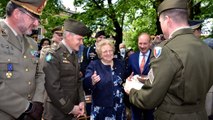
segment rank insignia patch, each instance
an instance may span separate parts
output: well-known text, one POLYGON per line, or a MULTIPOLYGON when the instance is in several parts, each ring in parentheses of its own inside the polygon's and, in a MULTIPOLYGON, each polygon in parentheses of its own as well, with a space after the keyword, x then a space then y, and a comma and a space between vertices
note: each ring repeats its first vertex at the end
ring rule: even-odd
POLYGON ((161 55, 162 49, 162 47, 156 46, 158 47, 154 47, 154 54, 155 58, 157 58, 161 55))

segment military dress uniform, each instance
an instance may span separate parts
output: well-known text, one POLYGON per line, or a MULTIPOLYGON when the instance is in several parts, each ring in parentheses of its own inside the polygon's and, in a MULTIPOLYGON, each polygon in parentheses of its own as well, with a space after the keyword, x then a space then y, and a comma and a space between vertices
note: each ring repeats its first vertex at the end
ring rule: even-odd
POLYGON ((70 113, 74 106, 74 105, 78 105, 80 102, 84 102, 85 101, 82 84, 82 80, 80 80, 79 73, 79 69, 78 58, 77 54, 73 51, 71 54, 68 50, 64 45, 63 43, 60 43, 56 49, 52 52, 47 53, 46 57, 46 61, 44 65, 44 71, 46 76, 45 81, 45 86, 47 93, 49 97, 46 102, 46 114, 47 119, 60 120, 67 120, 74 119, 74 115, 68 115, 69 111, 70 113))
POLYGON ((4 21, 0 21, 0 92, 0 119, 5 120, 13 120, 18 117, 27 109, 29 105, 29 101, 34 101, 43 102, 44 82, 44 75, 39 66, 39 61, 36 56, 38 48, 36 43, 33 39, 26 36, 16 36, 12 30, 8 26, 4 21))

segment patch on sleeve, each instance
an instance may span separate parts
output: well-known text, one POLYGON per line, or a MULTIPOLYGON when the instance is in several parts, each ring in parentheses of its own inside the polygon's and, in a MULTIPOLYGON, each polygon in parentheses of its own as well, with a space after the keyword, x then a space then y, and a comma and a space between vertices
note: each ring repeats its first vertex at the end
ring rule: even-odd
POLYGON ((52 55, 49 53, 50 54, 46 55, 46 59, 45 57, 46 62, 48 62, 52 59, 52 55))
POLYGON ((59 101, 61 105, 65 105, 66 103, 66 102, 62 97, 59 101))
POLYGON ((148 78, 151 84, 153 83, 154 79, 153 69, 151 68, 148 74, 148 78))
POLYGON ((156 46, 158 47, 154 47, 154 54, 155 58, 157 58, 161 55, 162 49, 162 47, 156 46))

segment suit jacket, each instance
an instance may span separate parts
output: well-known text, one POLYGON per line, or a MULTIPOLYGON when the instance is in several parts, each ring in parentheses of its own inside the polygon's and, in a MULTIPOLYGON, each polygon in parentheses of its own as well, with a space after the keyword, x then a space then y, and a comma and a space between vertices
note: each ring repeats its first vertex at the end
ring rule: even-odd
POLYGON ((38 48, 36 43, 33 39, 26 36, 21 37, 20 39, 23 43, 22 47, 19 40, 15 35, 11 29, 5 24, 2 20, 0 23, 0 97, 0 119, 5 120, 13 120, 18 117, 24 112, 25 112, 29 105, 29 101, 36 101, 43 102, 44 86, 44 76, 43 72, 40 68, 38 59, 36 56, 38 48))
MULTIPOLYGON (((79 77, 79 69, 78 58, 77 54, 73 52, 71 55, 69 51, 68 50, 64 45, 65 44, 60 43, 57 48, 53 51, 49 51, 46 55, 46 62, 44 63, 45 81, 45 86, 49 99, 47 99, 47 102, 51 102, 54 106, 66 116, 73 109, 74 105, 78 105, 80 102, 84 102, 84 93, 82 85, 82 82, 79 77)), ((50 115, 56 115, 58 114, 53 112, 55 111, 50 111, 52 110, 47 108, 50 113, 50 115)))
POLYGON ((158 48, 154 48, 154 52, 151 58, 151 63, 152 77, 150 77, 150 81, 154 80, 152 84, 145 84, 140 91, 133 89, 130 92, 130 101, 137 106, 141 108, 152 108, 157 107, 156 113, 154 113, 157 120, 207 120, 207 115, 205 109, 205 103, 206 95, 213 83, 213 53, 212 49, 207 46, 204 42, 197 38, 193 35, 193 31, 189 28, 182 28, 173 33, 171 38, 161 43, 158 48))
MULTIPOLYGON (((127 66, 129 74, 131 74, 131 72, 134 72, 134 75, 138 74, 141 75, 140 67, 139 63, 139 59, 140 51, 136 52, 131 55, 130 56, 128 60, 128 68, 127 66)), ((147 75, 149 71, 150 67, 149 66, 150 59, 151 51, 150 49, 150 53, 146 62, 144 66, 144 68, 142 74, 143 75, 147 75)))

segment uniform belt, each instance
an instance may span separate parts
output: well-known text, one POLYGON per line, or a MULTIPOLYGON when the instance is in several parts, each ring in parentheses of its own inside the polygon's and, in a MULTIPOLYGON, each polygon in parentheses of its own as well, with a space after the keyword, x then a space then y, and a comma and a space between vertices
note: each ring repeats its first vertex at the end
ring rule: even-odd
POLYGON ((189 105, 179 106, 168 104, 164 104, 160 105, 157 109, 167 112, 172 113, 182 114, 185 113, 191 113, 199 111, 204 110, 205 106, 204 108, 204 105, 200 104, 196 105, 189 105))

